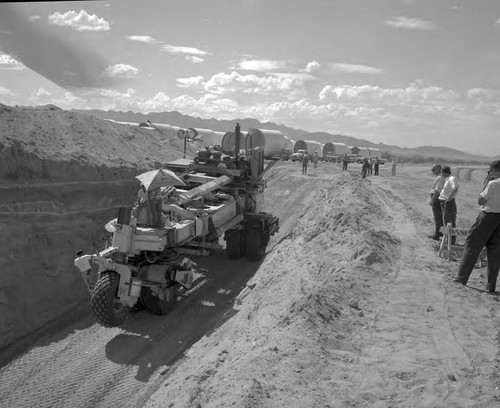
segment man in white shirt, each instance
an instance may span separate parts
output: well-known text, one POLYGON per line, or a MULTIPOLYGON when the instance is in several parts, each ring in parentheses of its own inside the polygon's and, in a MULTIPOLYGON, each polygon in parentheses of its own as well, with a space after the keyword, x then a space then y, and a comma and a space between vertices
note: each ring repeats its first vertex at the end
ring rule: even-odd
POLYGON ((436 240, 439 240, 442 235, 440 229, 443 225, 443 216, 442 211, 441 204, 438 198, 444 186, 446 179, 441 173, 441 165, 436 164, 431 169, 432 173, 436 176, 432 184, 430 192, 431 199, 430 204, 432 208, 434 219, 435 226, 435 230, 434 234, 429 235, 429 238, 436 240))
POLYGON ((478 203, 481 207, 481 211, 471 228, 465 242, 463 253, 457 276, 453 281, 466 285, 474 267, 482 248, 486 246, 487 254, 487 283, 486 290, 491 293, 495 292, 497 279, 500 268, 500 160, 496 160, 490 164, 490 175, 491 179, 478 197, 478 203))
MULTIPOLYGON (((443 225, 445 226, 451 223, 452 227, 456 227, 457 209, 455 198, 459 188, 459 185, 457 179, 451 175, 451 169, 447 166, 443 166, 441 173, 445 178, 445 182, 441 191, 438 198, 441 204, 443 217, 443 225)), ((452 236, 452 245, 456 244, 455 243, 455 236, 452 236)))

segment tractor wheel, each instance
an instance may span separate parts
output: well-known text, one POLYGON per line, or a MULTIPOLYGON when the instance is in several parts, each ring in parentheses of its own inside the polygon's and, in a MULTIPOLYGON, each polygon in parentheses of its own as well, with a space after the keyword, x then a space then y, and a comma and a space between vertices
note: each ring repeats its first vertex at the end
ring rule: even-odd
POLYGON ((97 322, 106 327, 115 327, 121 325, 125 320, 129 312, 129 307, 121 303, 117 297, 118 288, 119 286, 120 276, 118 273, 111 271, 107 271, 102 274, 100 279, 97 282, 91 296, 91 308, 93 313, 96 318, 97 322))
POLYGON ((173 308, 176 302, 177 296, 178 284, 173 284, 166 288, 167 299, 165 300, 161 299, 153 293, 150 287, 143 287, 141 291, 141 300, 142 302, 150 312, 156 315, 165 315, 169 313, 173 308))
POLYGON ((249 260, 254 262, 259 261, 264 257, 265 253, 265 246, 263 236, 260 230, 254 229, 250 229, 246 236, 246 256, 249 260))
POLYGON ((225 235, 226 243, 226 254, 229 259, 238 259, 244 254, 242 242, 243 240, 243 235, 241 231, 235 229, 226 231, 225 235))

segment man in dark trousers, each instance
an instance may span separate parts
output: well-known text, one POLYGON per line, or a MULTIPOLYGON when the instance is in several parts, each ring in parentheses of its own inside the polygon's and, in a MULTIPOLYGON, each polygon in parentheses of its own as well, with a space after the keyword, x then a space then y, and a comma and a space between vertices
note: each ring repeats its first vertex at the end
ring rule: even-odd
POLYGON ((367 157, 366 156, 363 160, 361 170, 362 178, 366 178, 370 165, 367 157))
POLYGON ((476 262, 481 251, 485 246, 487 253, 487 281, 486 290, 490 293, 496 292, 496 283, 500 267, 500 160, 496 160, 490 164, 490 180, 478 198, 478 203, 481 207, 481 211, 471 228, 465 242, 463 253, 457 276, 453 281, 461 284, 466 285, 476 262))
POLYGON ((442 211, 441 204, 438 198, 444 186, 446 179, 441 173, 441 165, 436 164, 431 169, 432 173, 436 176, 432 184, 430 192, 430 205, 431 205, 434 218, 435 230, 433 234, 429 235, 429 238, 436 240, 439 240, 442 234, 440 230, 443 225, 443 216, 442 211))
POLYGON ((379 175, 379 169, 380 163, 378 157, 376 157, 374 165, 374 175, 377 176, 379 175))
POLYGON ((302 160, 302 174, 307 174, 308 163, 309 161, 308 153, 304 153, 302 160))
POLYGON ((348 167, 348 158, 347 154, 345 154, 342 161, 343 165, 343 171, 347 171, 348 167))
MULTIPOLYGON (((459 188, 458 180, 451 174, 451 169, 447 166, 443 166, 441 173, 445 178, 445 182, 443 187, 440 193, 438 198, 441 204, 443 217, 443 225, 446 226, 451 222, 452 227, 456 227, 457 212, 457 208, 455 198, 459 188)), ((452 236, 451 244, 454 245, 457 237, 452 236)))

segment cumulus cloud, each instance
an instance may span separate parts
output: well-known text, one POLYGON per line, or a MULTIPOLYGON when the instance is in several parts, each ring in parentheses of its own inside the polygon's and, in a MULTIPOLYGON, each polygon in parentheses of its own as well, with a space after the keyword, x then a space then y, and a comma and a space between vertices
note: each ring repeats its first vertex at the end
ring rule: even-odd
POLYGON ((479 113, 490 116, 500 116, 500 91, 496 90, 480 88, 474 88, 467 91, 466 95, 469 101, 473 104, 473 108, 472 108, 475 113, 479 113))
POLYGON ((202 88, 203 83, 204 81, 204 77, 202 76, 195 76, 197 77, 181 78, 177 79, 178 85, 179 87, 190 88, 202 88))
POLYGON ((423 20, 415 18, 411 18, 402 16, 398 16, 391 20, 386 21, 385 24, 392 27, 401 29, 414 30, 433 30, 437 29, 437 26, 430 22, 423 20))
POLYGON ((0 85, 0 96, 14 96, 15 94, 13 93, 7 88, 0 85))
POLYGON ((194 55, 187 55, 185 56, 186 60, 187 60, 193 63, 200 63, 204 62, 204 59, 194 55))
POLYGON ((79 12, 72 10, 65 13, 56 12, 50 15, 48 18, 49 23, 60 26, 71 28, 78 31, 106 31, 110 30, 110 24, 104 18, 100 18, 93 14, 88 14, 84 9, 79 12))
POLYGON ((43 88, 39 88, 38 90, 32 93, 32 97, 38 98, 47 97, 51 95, 50 92, 49 92, 43 88))
POLYGON ((348 73, 359 74, 371 74, 369 75, 377 74, 381 74, 385 71, 380 70, 380 69, 364 65, 355 64, 341 63, 332 63, 328 65, 335 71, 348 73))
POLYGON ((281 61, 265 60, 243 60, 238 63, 237 66, 240 69, 250 71, 266 72, 280 70, 286 68, 286 63, 281 61))
MULTIPOLYGON (((492 114, 499 114, 498 104, 492 103, 475 104, 478 110, 472 110, 470 100, 485 95, 496 96, 491 90, 471 89, 468 93, 469 103, 453 92, 439 87, 417 82, 401 88, 386 88, 368 85, 358 87, 346 85, 325 87, 321 101, 314 103, 308 97, 285 98, 276 97, 270 98, 258 93, 251 103, 247 103, 248 95, 239 101, 236 93, 217 94, 210 91, 231 86, 243 86, 246 80, 254 84, 258 83, 258 76, 231 74, 224 76, 219 74, 205 80, 202 76, 178 79, 178 85, 201 93, 196 97, 189 94, 173 97, 163 92, 145 96, 130 88, 123 92, 110 89, 102 89, 88 94, 82 100, 67 92, 63 98, 47 101, 63 108, 93 107, 105 110, 129 110, 147 112, 178 111, 184 114, 204 118, 216 117, 222 119, 233 119, 237 117, 252 117, 262 122, 271 121, 311 131, 318 130, 349 135, 373 141, 406 146, 438 143, 446 145, 448 141, 458 148, 456 136, 461 132, 468 135, 480 128, 482 122, 492 120, 492 114)), ((0 101, 8 99, 0 89, 0 101)))
POLYGON ((0 103, 2 103, 8 105, 16 105, 18 102, 18 96, 9 89, 0 85, 0 103))
POLYGON ((127 38, 133 41, 141 42, 149 44, 158 44, 162 42, 154 38, 150 36, 146 35, 134 35, 127 37, 127 38))
POLYGON ((345 85, 341 86, 326 85, 319 94, 319 99, 323 101, 340 101, 362 103, 383 102, 389 104, 406 104, 454 101, 461 97, 458 93, 435 86, 421 86, 417 83, 413 83, 405 88, 385 88, 370 85, 354 86, 345 85))
POLYGON ((52 102, 52 96, 50 92, 43 88, 38 88, 37 90, 33 92, 29 98, 30 102, 36 104, 47 104, 52 102))
POLYGON ((29 16, 29 21, 33 22, 41 20, 41 16, 37 15, 32 15, 34 16, 29 16))
POLYGON ((21 70, 25 69, 25 66, 9 55, 5 54, 1 54, 3 55, 0 55, 0 69, 15 70, 21 70))
POLYGON ((266 95, 271 95, 274 97, 296 97, 304 92, 304 83, 312 78, 309 74, 276 74, 264 76, 260 76, 253 74, 242 75, 235 71, 229 73, 218 73, 206 80, 202 77, 181 78, 177 80, 180 86, 198 90, 218 95, 258 95, 262 97, 266 95))
POLYGON ((182 54, 193 55, 201 57, 208 55, 209 55, 209 53, 205 51, 193 47, 179 46, 169 45, 165 45, 161 48, 165 51, 169 53, 176 54, 182 54))
POLYGON ((138 69, 132 66, 125 64, 115 64, 115 65, 107 67, 104 73, 107 77, 128 79, 133 78, 137 76, 139 71, 138 69))
POLYGON ((321 65, 319 62, 315 61, 310 61, 312 62, 308 62, 306 67, 304 72, 311 73, 318 71, 321 67, 321 65))
POLYGON ((499 90, 495 90, 480 88, 474 88, 467 91, 467 97, 472 99, 485 101, 496 102, 500 102, 500 92, 499 90))

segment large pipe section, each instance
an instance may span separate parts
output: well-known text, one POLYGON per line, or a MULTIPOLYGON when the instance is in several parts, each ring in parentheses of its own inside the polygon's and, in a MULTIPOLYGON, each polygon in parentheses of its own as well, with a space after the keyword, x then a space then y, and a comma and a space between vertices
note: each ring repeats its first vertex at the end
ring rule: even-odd
POLYGON ((306 150, 307 152, 307 142, 303 140, 299 140, 295 142, 293 150, 294 153, 298 152, 300 150, 306 150))
POLYGON ((294 148, 295 141, 291 139, 287 136, 286 135, 284 136, 285 140, 285 150, 288 151, 292 152, 294 148))
POLYGON ((346 154, 349 154, 350 152, 349 148, 343 143, 333 142, 328 142, 324 145, 323 152, 323 156, 329 155, 331 156, 335 155, 340 156, 338 155, 342 156, 346 154))
POLYGON ((322 153, 323 149, 323 144, 319 142, 310 140, 306 140, 304 141, 306 144, 307 148, 305 149, 309 155, 314 155, 312 154, 317 153, 319 155, 322 153))
POLYGON ((354 155, 360 155, 360 148, 356 146, 351 146, 353 147, 349 147, 350 151, 351 154, 354 155))
POLYGON ((280 131, 274 130, 261 129, 249 128, 248 133, 245 139, 245 149, 248 150, 258 147, 263 147, 264 151, 264 158, 280 158, 286 144, 284 135, 280 131))
MULTIPOLYGON (((229 131, 231 132, 226 132, 223 136, 221 142, 221 147, 222 151, 227 152, 234 152, 235 147, 236 135, 235 131, 229 131)), ((245 139, 247 135, 248 132, 242 131, 240 129, 239 144, 240 148, 244 146, 245 146, 245 139)))
POLYGON ((196 132, 198 138, 201 139, 202 144, 206 147, 208 146, 221 145, 222 141, 222 139, 225 133, 223 132, 214 131, 210 129, 197 128, 193 128, 196 132))

